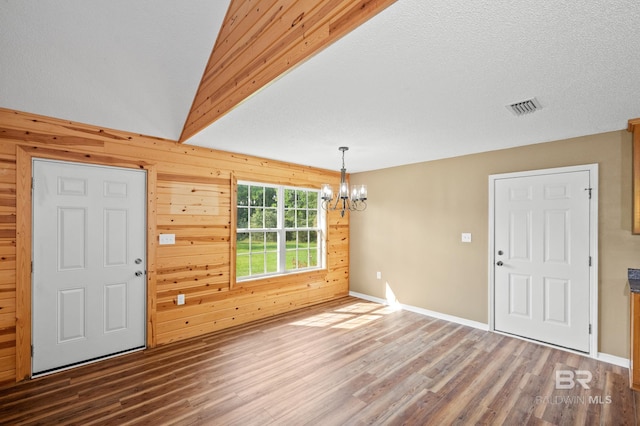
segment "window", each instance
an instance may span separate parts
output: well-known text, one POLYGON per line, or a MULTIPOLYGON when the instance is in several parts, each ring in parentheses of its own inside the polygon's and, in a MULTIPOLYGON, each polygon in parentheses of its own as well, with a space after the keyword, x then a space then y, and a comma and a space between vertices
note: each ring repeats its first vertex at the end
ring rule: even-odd
POLYGON ((322 268, 324 256, 324 217, 321 213, 319 200, 320 190, 246 182, 238 182, 237 189, 236 272, 237 280, 322 268))

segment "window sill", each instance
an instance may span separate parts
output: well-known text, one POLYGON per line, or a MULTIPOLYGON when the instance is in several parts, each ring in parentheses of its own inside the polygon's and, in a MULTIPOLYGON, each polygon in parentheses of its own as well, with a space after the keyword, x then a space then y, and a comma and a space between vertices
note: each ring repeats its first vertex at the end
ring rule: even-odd
POLYGON ((236 289, 254 287, 268 285, 276 283, 287 283, 292 281, 297 283, 301 280, 308 280, 316 278, 320 279, 324 277, 328 272, 327 268, 320 268, 315 269, 278 274, 241 280, 236 280, 236 282, 232 284, 232 289, 236 289))

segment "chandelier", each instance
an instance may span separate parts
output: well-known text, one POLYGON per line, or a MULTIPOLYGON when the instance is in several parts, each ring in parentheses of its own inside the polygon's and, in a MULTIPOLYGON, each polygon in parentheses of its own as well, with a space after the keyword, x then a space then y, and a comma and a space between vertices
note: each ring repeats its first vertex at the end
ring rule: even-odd
POLYGON ((344 217, 345 211, 361 211, 366 209, 367 191, 366 185, 353 185, 349 192, 349 185, 346 179, 346 170, 344 162, 344 153, 350 148, 346 147, 340 147, 339 149, 342 153, 342 163, 340 185, 335 201, 333 198, 333 190, 330 184, 323 184, 321 188, 321 192, 322 208, 329 211, 340 210, 341 217, 344 217))

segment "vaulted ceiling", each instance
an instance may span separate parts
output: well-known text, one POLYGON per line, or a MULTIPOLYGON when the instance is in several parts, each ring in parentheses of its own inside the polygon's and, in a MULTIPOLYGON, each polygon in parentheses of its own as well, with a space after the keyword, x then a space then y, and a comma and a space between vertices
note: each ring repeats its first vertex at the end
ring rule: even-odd
POLYGON ((254 1, 232 0, 206 68, 181 137, 182 142, 203 129, 263 87, 371 18, 396 0, 352 0, 276 1, 270 0, 254 1))
POLYGON ((345 161, 350 173, 627 128, 627 119, 640 117, 640 9, 635 0, 569 0, 539 3, 523 1, 401 0, 395 1, 174 0, 0 0, 0 107, 176 140, 186 143, 332 169, 340 168, 339 145, 351 146, 345 161), (542 109, 518 118, 505 107, 509 104, 536 97, 542 109), (361 18, 370 19, 330 45, 327 34, 342 35, 336 22, 347 22, 347 30, 361 18), (279 26, 283 35, 272 36, 279 26))

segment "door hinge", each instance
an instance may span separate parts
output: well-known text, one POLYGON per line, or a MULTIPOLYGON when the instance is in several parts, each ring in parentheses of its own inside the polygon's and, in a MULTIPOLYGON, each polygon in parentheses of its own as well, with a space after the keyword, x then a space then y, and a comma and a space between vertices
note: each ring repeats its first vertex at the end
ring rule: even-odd
POLYGON ((592 258, 590 255, 588 261, 588 266, 591 267, 592 265, 592 258))
POLYGON ((33 261, 31 261, 31 273, 33 273, 33 261))
POLYGON ((35 185, 35 181, 33 177, 32 176, 31 183, 31 189, 34 190, 35 185))
POLYGON ((588 191, 588 196, 590 200, 592 197, 592 189, 591 187, 589 188, 585 188, 585 191, 588 191))
POLYGON ((31 345, 31 357, 33 357, 34 353, 34 347, 35 346, 31 345))
POLYGON ((592 326, 593 325, 589 324, 589 333, 591 336, 592 332, 592 326))

